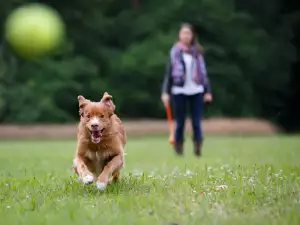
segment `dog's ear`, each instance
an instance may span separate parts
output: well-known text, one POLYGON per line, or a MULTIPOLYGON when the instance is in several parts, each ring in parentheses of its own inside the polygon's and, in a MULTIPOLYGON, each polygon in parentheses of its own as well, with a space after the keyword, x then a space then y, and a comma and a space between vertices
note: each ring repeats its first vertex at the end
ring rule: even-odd
POLYGON ((90 101, 84 98, 84 97, 80 95, 76 98, 78 99, 79 107, 79 115, 82 116, 83 116, 84 108, 90 101))
POLYGON ((112 100, 112 96, 110 95, 106 92, 105 92, 100 102, 104 104, 111 112, 112 115, 114 111, 115 110, 115 106, 112 100))

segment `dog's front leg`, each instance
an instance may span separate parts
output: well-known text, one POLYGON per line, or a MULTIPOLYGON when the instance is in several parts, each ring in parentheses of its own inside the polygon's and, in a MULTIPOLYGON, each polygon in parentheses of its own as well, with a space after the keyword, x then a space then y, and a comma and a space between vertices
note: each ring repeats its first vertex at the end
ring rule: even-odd
POLYGON ((91 173, 88 167, 88 166, 90 163, 88 159, 86 157, 79 154, 77 154, 74 160, 73 165, 73 166, 75 173, 77 173, 79 177, 83 182, 84 184, 88 184, 92 182, 93 182, 94 178, 93 173, 91 173))
POLYGON ((109 181, 109 180, 113 173, 118 171, 122 168, 123 164, 123 156, 124 155, 120 154, 116 156, 112 159, 112 160, 108 162, 106 166, 104 167, 102 172, 97 179, 97 181, 96 185, 98 189, 105 189, 109 181))

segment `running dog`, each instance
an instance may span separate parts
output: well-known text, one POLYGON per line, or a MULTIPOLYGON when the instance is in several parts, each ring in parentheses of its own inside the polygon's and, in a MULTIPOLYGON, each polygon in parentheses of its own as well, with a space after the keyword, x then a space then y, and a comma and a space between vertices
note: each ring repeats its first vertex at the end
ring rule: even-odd
POLYGON ((124 149, 126 142, 126 135, 124 127, 121 121, 114 112, 115 110, 115 106, 112 100, 112 96, 105 92, 102 98, 99 102, 93 102, 80 95, 78 97, 80 120, 77 132, 77 147, 75 157, 73 163, 73 169, 81 181, 85 184, 96 182, 96 187, 99 189, 105 189, 111 181, 117 181, 120 175, 120 171, 124 165, 124 149))

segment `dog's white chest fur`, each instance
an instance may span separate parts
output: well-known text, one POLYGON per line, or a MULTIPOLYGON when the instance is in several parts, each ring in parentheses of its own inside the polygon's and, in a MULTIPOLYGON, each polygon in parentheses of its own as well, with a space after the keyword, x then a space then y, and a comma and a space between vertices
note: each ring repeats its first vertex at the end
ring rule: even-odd
POLYGON ((95 175, 97 176, 101 173, 105 165, 104 166, 105 161, 109 156, 110 155, 106 152, 99 152, 87 151, 86 153, 86 157, 93 163, 95 170, 96 168, 95 175))

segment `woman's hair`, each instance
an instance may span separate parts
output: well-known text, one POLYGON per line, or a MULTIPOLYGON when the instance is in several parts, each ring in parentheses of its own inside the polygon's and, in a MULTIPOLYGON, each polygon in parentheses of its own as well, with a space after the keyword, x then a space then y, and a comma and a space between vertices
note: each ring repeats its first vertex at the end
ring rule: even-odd
POLYGON ((201 46, 197 40, 197 36, 194 29, 193 25, 192 25, 189 23, 182 23, 179 29, 180 32, 183 28, 188 28, 192 33, 193 36, 191 41, 191 45, 194 45, 199 53, 202 54, 204 50, 202 44, 201 46))

